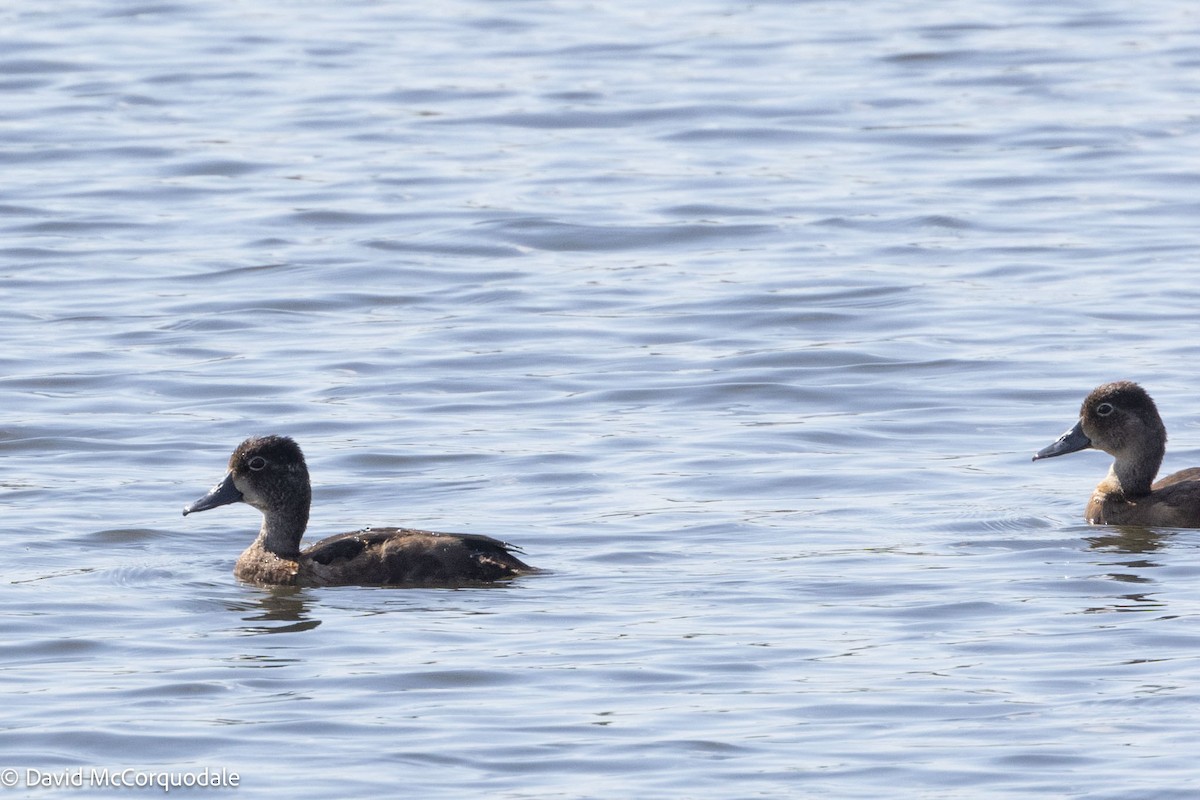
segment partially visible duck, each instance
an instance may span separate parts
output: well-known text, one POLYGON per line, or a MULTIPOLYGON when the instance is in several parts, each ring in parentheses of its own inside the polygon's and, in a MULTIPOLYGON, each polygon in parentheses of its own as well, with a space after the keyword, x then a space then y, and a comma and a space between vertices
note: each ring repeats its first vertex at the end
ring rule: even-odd
POLYGON ((1138 385, 1128 380, 1102 384, 1088 395, 1082 404, 1079 421, 1056 441, 1033 456, 1034 461, 1092 448, 1104 451, 1115 459, 1106 477, 1096 488, 1088 504, 1085 517, 1089 523, 1157 527, 1200 527, 1200 468, 1185 469, 1154 482, 1164 456, 1167 437, 1165 427, 1152 398, 1138 385))
POLYGON ((243 581, 263 585, 298 585, 302 586, 365 585, 457 586, 497 581, 537 571, 514 556, 511 545, 483 535, 440 533, 402 528, 372 528, 331 536, 301 551, 300 542, 308 522, 311 500, 311 487, 305 459, 298 445, 286 436, 251 437, 240 444, 230 458, 226 476, 211 491, 183 509, 183 515, 241 501, 263 512, 263 522, 257 539, 236 561, 235 576, 243 581))

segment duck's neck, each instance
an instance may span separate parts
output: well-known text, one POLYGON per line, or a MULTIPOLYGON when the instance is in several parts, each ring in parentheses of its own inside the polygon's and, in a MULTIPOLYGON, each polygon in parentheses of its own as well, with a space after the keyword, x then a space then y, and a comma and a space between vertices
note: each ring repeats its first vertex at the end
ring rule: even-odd
POLYGON ((264 549, 280 557, 293 558, 298 555, 300 542, 307 525, 309 511, 306 503, 303 507, 286 510, 274 510, 264 513, 262 526, 257 541, 264 549))
POLYGON ((1165 451, 1165 443, 1161 441, 1154 441, 1136 449, 1130 453, 1124 453, 1114 460, 1105 483, 1128 497, 1137 497, 1149 494, 1155 477, 1161 465, 1165 451))

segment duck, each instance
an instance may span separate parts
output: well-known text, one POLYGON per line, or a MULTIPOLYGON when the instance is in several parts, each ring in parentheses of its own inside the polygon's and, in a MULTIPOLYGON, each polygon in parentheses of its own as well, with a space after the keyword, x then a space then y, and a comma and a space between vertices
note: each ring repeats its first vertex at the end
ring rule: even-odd
POLYGON ((344 585, 457 587, 466 585, 494 583, 539 571, 516 557, 519 548, 485 535, 444 533, 406 528, 368 528, 327 537, 302 550, 299 545, 308 523, 311 503, 311 485, 305 458, 298 444, 288 436, 270 435, 247 438, 235 449, 229 460, 227 474, 206 494, 183 508, 183 516, 242 501, 262 512, 263 520, 257 539, 238 557, 233 574, 241 581, 262 586, 333 586, 344 585))
POLYGON ((1125 380, 1102 384, 1090 392, 1083 402, 1078 422, 1057 440, 1033 455, 1035 461, 1088 449, 1098 449, 1115 457, 1107 475, 1096 487, 1087 505, 1085 518, 1090 524, 1193 528, 1200 527, 1200 468, 1189 468, 1155 481, 1164 456, 1167 437, 1165 426, 1151 396, 1137 383, 1125 380))

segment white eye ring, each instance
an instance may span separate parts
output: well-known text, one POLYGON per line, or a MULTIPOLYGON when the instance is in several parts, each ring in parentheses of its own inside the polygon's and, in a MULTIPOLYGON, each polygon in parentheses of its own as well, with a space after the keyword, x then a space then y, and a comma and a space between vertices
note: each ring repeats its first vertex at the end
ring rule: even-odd
POLYGON ((1104 402, 1096 406, 1096 413, 1102 417, 1106 417, 1113 413, 1114 409, 1111 403, 1104 402))
POLYGON ((251 471, 261 471, 268 465, 266 459, 260 456, 256 456, 248 461, 247 465, 251 471))

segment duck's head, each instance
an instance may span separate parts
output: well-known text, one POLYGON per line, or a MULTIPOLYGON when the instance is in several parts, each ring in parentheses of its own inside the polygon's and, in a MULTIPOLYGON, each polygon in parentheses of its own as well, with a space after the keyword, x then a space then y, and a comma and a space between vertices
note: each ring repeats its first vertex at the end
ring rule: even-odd
POLYGON ((183 508, 183 515, 237 502, 245 502, 269 516, 284 513, 297 514, 302 510, 306 519, 311 501, 310 481, 304 457, 298 445, 288 436, 272 436, 248 438, 239 445, 230 458, 226 476, 205 495, 183 508))
POLYGON ((1034 455, 1033 460, 1048 458, 1091 448, 1101 450, 1117 458, 1134 457, 1148 450, 1157 450, 1160 458, 1166 441, 1166 431, 1153 400, 1138 384, 1128 381, 1119 381, 1101 385, 1092 391, 1082 403, 1079 421, 1056 441, 1034 455))

